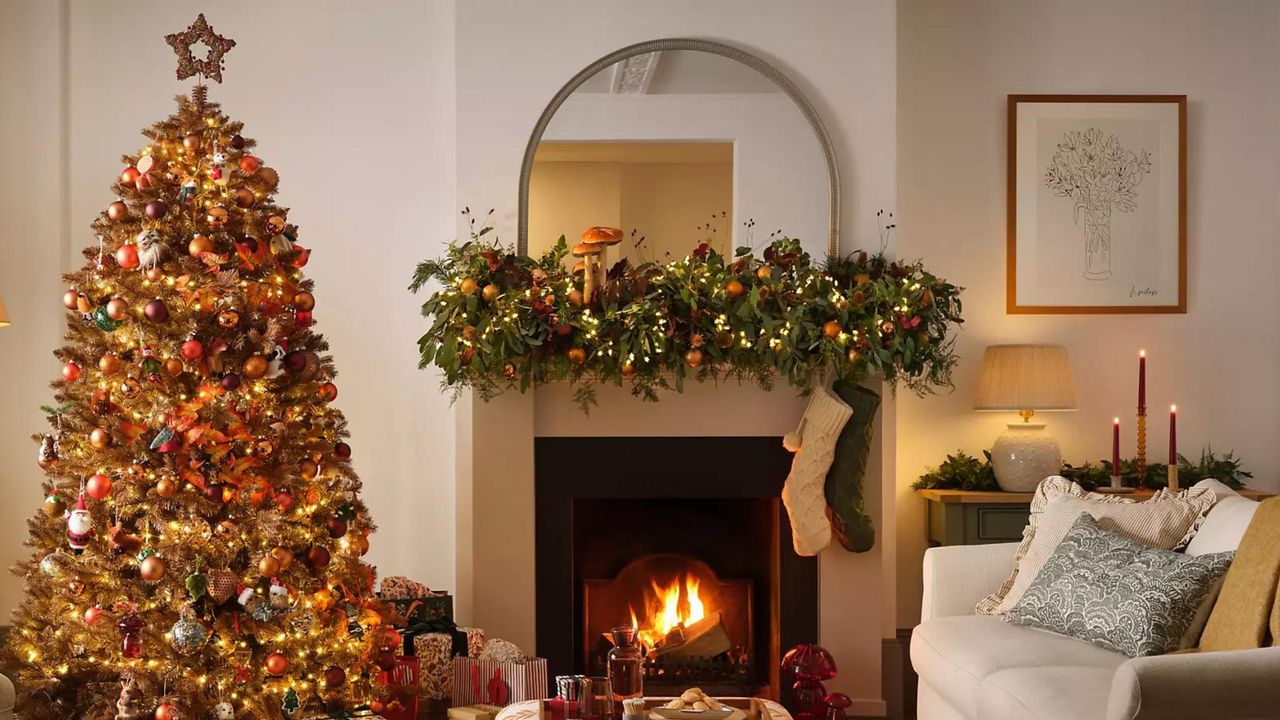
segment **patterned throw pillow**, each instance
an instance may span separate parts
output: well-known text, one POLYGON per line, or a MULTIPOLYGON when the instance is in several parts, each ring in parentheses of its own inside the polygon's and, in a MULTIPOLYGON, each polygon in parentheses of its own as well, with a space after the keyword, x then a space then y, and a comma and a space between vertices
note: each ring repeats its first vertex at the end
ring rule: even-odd
POLYGON ((979 602, 975 609, 978 614, 1002 614, 1009 611, 1021 597, 1081 512, 1088 512, 1105 527, 1151 547, 1171 550, 1183 548, 1191 539, 1207 511, 1214 505, 1215 495, 1206 488, 1193 488, 1180 492, 1170 492, 1162 488, 1148 500, 1140 502, 1124 497, 1088 492, 1079 485, 1058 475, 1046 479, 1038 486, 1031 503, 1029 521, 1015 555, 1015 569, 996 592, 979 602))
POLYGON ((1234 551, 1195 556, 1152 548, 1104 528, 1089 513, 1082 513, 1016 605, 1004 616, 1007 621, 1068 635, 1131 657, 1162 654, 1178 648, 1180 641, 1215 582, 1227 573, 1234 551))

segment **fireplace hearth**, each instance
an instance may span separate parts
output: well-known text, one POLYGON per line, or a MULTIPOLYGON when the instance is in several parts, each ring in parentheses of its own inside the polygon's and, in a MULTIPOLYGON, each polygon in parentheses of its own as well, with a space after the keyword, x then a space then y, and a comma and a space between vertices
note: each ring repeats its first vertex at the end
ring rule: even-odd
POLYGON ((777 437, 692 438, 622 437, 548 437, 535 440, 537 653, 549 660, 551 674, 603 673, 611 627, 636 626, 646 653, 645 675, 646 693, 676 691, 696 685, 713 694, 778 696, 777 668, 782 653, 796 643, 817 641, 817 564, 813 558, 798 558, 791 550, 790 527, 778 496, 791 459, 777 437))

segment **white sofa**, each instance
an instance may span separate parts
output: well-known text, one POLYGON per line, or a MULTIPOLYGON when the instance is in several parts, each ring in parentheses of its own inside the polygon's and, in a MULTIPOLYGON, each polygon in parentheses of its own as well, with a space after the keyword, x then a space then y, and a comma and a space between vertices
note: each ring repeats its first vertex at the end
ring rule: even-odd
MULTIPOLYGON (((1011 572, 1016 544, 938 547, 927 550, 924 561, 924 590, 921 624, 914 629, 910 647, 911 661, 918 675, 918 720, 1258 720, 1280 718, 1280 647, 1231 652, 1170 655, 1132 659, 1072 638, 1004 622, 1000 617, 975 615, 975 603, 996 589, 1011 572)), ((1221 502, 1208 516, 1221 509, 1226 517, 1228 510, 1221 502)), ((1239 543, 1240 527, 1231 542, 1239 543)))
POLYGON ((0 720, 13 720, 13 709, 15 696, 14 687, 10 681, 2 674, 0 674, 0 720))

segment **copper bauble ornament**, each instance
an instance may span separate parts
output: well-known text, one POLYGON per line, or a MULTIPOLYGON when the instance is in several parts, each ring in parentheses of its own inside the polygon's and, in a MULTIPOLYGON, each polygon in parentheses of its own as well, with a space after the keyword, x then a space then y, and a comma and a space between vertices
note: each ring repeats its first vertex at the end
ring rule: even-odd
POLYGON ((240 316, 238 312, 234 310, 225 310, 218 314, 218 323, 221 328, 226 329, 235 329, 239 324, 240 320, 240 316))
POLYGON ((130 166, 123 170, 120 176, 119 183, 126 185, 133 185, 141 174, 136 167, 130 166))
POLYGON ((64 294, 63 302, 67 310, 78 310, 78 292, 74 289, 69 289, 64 294))
POLYGON ((572 348, 567 351, 567 356, 571 363, 578 365, 585 363, 586 357, 585 349, 580 348, 572 348))
POLYGON ((108 375, 113 374, 119 370, 121 361, 117 354, 111 353, 106 353, 100 359, 98 365, 101 372, 108 375))
POLYGON ((128 305, 126 301, 121 298, 117 297, 109 301, 106 306, 106 310, 108 317, 118 321, 126 318, 128 310, 128 305))
POLYGON ((264 377, 269 368, 269 362, 265 356, 260 354, 254 354, 245 360, 242 367, 242 371, 245 377, 254 380, 264 377))
POLYGON ((164 278, 164 270, 159 266, 157 265, 146 268, 145 275, 147 279, 153 282, 157 282, 164 278))
POLYGON ((177 492, 177 484, 172 478, 164 477, 159 480, 155 487, 156 492, 160 497, 168 499, 174 497, 177 492))
POLYGON ((261 163, 259 159, 251 155, 243 155, 239 163, 242 171, 246 174, 253 174, 261 167, 261 163))
POLYGON ((298 471, 300 476, 307 480, 311 480, 315 478, 319 471, 319 467, 317 463, 308 459, 304 459, 298 463, 298 471))
POLYGON ((148 219, 157 220, 163 218, 167 212, 168 206, 164 201, 158 199, 148 202, 145 208, 145 213, 148 219))
POLYGON ((285 674, 288 670, 289 663, 287 658, 282 654, 278 652, 273 652, 267 656, 264 662, 264 667, 269 675, 277 677, 285 674))
POLYGON ((484 286, 482 290, 482 297, 486 303, 492 303, 500 296, 500 289, 494 284, 491 283, 484 286))
POLYGON ((330 563, 331 557, 328 549, 322 546, 313 546, 308 550, 307 557, 307 563, 314 569, 321 570, 326 568, 330 563))
POLYGON ((726 293, 730 299, 735 299, 741 296, 746 291, 744 286, 738 279, 730 279, 725 285, 725 289, 726 293))
POLYGON ((144 308, 144 316, 149 320, 153 322, 159 323, 167 321, 170 316, 169 310, 163 300, 157 298, 147 302, 144 308))
POLYGON ((271 551, 271 555, 278 563, 280 571, 287 571, 292 565, 294 561, 294 555, 293 551, 287 548, 278 546, 271 551))
POLYGON ((206 221, 209 226, 216 229, 224 227, 228 221, 229 217, 228 212, 225 208, 218 206, 207 209, 206 217, 206 221))
POLYGON ((175 704, 165 702, 157 705, 154 715, 155 720, 181 720, 180 712, 175 704))
POLYGON ((69 382, 73 382, 79 378, 81 374, 81 369, 75 362, 68 362, 63 367, 61 373, 65 381, 69 382))
POLYGON ((96 449, 103 449, 112 445, 112 437, 108 431, 102 428, 95 428, 90 434, 90 444, 96 449))
POLYGON ((182 143, 184 148, 191 153, 197 153, 200 151, 202 144, 201 136, 197 133, 192 132, 184 137, 182 143))
POLYGON ((346 672, 340 667, 335 665, 327 668, 324 673, 324 681, 327 687, 337 687, 343 685, 346 680, 346 672))
POLYGON ((716 334, 715 343, 718 349, 727 350, 733 345, 734 339, 732 332, 726 330, 716 334))
POLYGON ((829 320, 822 325, 822 334, 828 339, 837 339, 843 330, 839 322, 835 320, 829 320))
POLYGON ((295 308, 302 311, 310 311, 314 309, 315 303, 314 297, 311 292, 302 291, 295 294, 293 301, 295 308))
POLYGON ((158 582, 163 579, 167 572, 167 565, 163 559, 156 555, 151 555, 140 562, 139 566, 140 574, 143 580, 153 583, 158 582))
POLYGON ((319 386, 317 390, 317 394, 320 399, 325 402, 331 402, 337 398, 337 390, 336 385, 330 382, 326 382, 319 386))
POLYGON ((133 245, 123 245, 117 249, 114 256, 118 266, 123 269, 132 269, 138 267, 139 261, 137 247, 133 245))
POLYGON ((107 216, 109 220, 116 223, 123 222, 129 219, 129 211, 127 206, 124 201, 119 199, 108 205, 107 212, 107 216))
POLYGON ((104 617, 104 612, 102 608, 95 605, 86 609, 83 615, 83 618, 86 625, 92 627, 98 625, 104 617))
POLYGON ((258 572, 262 577, 269 578, 277 576, 281 569, 279 561, 274 557, 270 555, 266 555, 259 560, 258 567, 258 572))
POLYGON ((269 231, 273 234, 281 234, 286 228, 286 222, 284 218, 278 215, 274 215, 267 218, 266 224, 269 231))
POLYGON ((358 534, 351 539, 349 546, 354 553, 361 556, 367 553, 370 548, 370 544, 366 534, 358 534))
POLYGON ((251 208, 256 202, 256 197, 252 191, 243 187, 236 190, 234 194, 233 199, 236 205, 241 208, 251 208))
POLYGON ((348 530, 348 525, 346 521, 338 518, 331 518, 326 523, 326 529, 331 538, 335 539, 340 538, 346 534, 348 530))
POLYGON ((460 292, 465 295, 471 295, 475 293, 478 286, 476 280, 472 278, 465 278, 460 281, 459 286, 460 292))
POLYGON ((631 377, 635 375, 636 369, 633 363, 629 362, 625 362, 620 365, 619 371, 623 377, 631 377))
POLYGON ((213 252, 214 246, 212 241, 208 236, 201 234, 195 234, 189 243, 188 248, 189 255, 193 257, 198 257, 205 253, 213 252))
POLYGON ((108 476, 101 474, 95 474, 86 480, 85 490, 86 494, 95 499, 100 500, 104 500, 110 495, 113 483, 108 476))
POLYGON ((702 365, 704 357, 701 350, 694 348, 686 352, 684 356, 685 362, 692 368, 697 368, 702 365))
POLYGON ((184 369, 182 361, 177 358, 170 357, 163 361, 163 368, 166 374, 171 377, 177 377, 183 373, 184 369))

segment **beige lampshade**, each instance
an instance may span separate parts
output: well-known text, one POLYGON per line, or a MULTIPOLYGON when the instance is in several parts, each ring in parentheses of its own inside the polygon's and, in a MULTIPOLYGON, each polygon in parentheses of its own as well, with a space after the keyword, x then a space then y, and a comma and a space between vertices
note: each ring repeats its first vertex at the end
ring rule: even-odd
POLYGON ((1058 345, 996 345, 986 347, 974 408, 981 411, 1075 410, 1077 400, 1066 347, 1058 345))
POLYGON ((3 297, 0 297, 0 327, 5 327, 11 324, 6 308, 4 304, 3 297))

